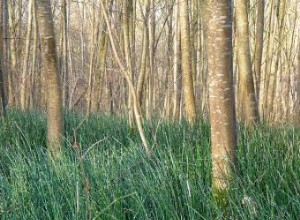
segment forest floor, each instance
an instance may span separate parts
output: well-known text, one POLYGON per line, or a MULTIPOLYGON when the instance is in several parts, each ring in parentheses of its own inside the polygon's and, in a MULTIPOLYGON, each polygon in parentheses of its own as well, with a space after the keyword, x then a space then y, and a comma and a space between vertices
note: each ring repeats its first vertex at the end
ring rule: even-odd
POLYGON ((234 177, 224 203, 220 204, 212 195, 211 190, 210 133, 209 124, 199 121, 192 128, 185 122, 172 123, 168 122, 145 122, 147 140, 153 148, 153 156, 150 160, 143 150, 142 145, 137 132, 129 127, 127 121, 121 118, 95 115, 85 119, 81 114, 69 112, 65 114, 65 138, 61 160, 54 164, 48 161, 46 147, 46 119, 44 114, 34 111, 29 112, 9 111, 6 119, 0 120, 0 219, 7 219, 141 219, 281 219, 299 219, 300 207, 300 131, 288 126, 280 128, 272 128, 261 124, 257 129, 250 131, 241 127, 239 133, 238 158, 238 171, 234 171, 234 177))

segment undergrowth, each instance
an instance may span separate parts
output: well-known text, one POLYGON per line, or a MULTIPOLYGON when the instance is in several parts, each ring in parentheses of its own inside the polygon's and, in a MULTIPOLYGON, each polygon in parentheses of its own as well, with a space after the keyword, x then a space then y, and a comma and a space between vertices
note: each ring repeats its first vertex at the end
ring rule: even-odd
POLYGON ((131 129, 126 120, 120 118, 96 115, 86 118, 77 113, 69 112, 65 114, 65 132, 62 159, 54 166, 48 161, 46 147, 46 119, 44 114, 36 111, 27 112, 9 111, 6 119, 0 121, 0 219, 153 219, 298 219, 300 210, 300 132, 291 127, 276 128, 260 125, 254 132, 240 127, 238 155, 238 168, 234 175, 234 179, 226 196, 226 206, 219 205, 213 198, 210 185, 211 181, 210 142, 209 125, 204 122, 198 122, 193 128, 184 122, 145 122, 146 134, 153 151, 153 156, 150 160, 144 152, 137 132, 131 129), (74 145, 75 139, 78 146, 74 145))

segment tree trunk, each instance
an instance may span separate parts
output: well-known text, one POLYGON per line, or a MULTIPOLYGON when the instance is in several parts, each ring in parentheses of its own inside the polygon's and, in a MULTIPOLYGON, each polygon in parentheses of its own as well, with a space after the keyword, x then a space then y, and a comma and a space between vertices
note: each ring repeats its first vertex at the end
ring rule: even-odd
POLYGON ((148 27, 149 21, 149 16, 150 4, 150 0, 146 0, 145 2, 144 19, 144 27, 143 36, 143 44, 142 55, 141 60, 140 71, 137 84, 137 97, 139 104, 139 105, 142 110, 143 93, 144 87, 147 71, 147 62, 149 55, 149 25, 148 27))
POLYGON ((4 75, 3 60, 4 55, 3 51, 3 23, 4 25, 3 18, 3 13, 4 9, 3 7, 4 5, 2 0, 0 3, 0 94, 1 102, 0 117, 1 117, 5 116, 5 110, 7 105, 7 101, 5 92, 4 81, 4 75))
POLYGON ((191 62, 191 57, 190 34, 189 21, 188 4, 188 0, 183 0, 179 2, 180 12, 180 18, 181 38, 181 42, 182 62, 183 82, 185 110, 186 112, 187 119, 190 123, 194 123, 196 119, 196 112, 194 92, 193 77, 191 62))
MULTIPOLYGON (((125 57, 128 68, 129 76, 130 76, 132 81, 134 80, 134 75, 133 62, 132 55, 133 57, 132 51, 132 47, 133 47, 131 39, 132 31, 133 24, 130 22, 134 21, 132 20, 133 14, 133 0, 128 0, 124 5, 124 12, 123 25, 124 45, 125 57)), ((133 107, 132 96, 129 88, 128 97, 128 113, 129 123, 132 128, 134 125, 133 107)))
MULTIPOLYGON (((296 70, 295 79, 295 109, 293 113, 293 122, 295 126, 300 127, 300 44, 298 43, 298 48, 296 64, 295 72, 296 70)), ((300 42, 300 37, 299 35, 299 40, 298 42, 300 42)))
POLYGON ((171 90, 172 86, 171 81, 173 62, 172 64, 172 57, 173 53, 172 51, 173 31, 173 15, 172 17, 173 11, 173 3, 172 1, 168 1, 168 6, 169 8, 167 12, 168 13, 167 28, 166 33, 167 31, 167 43, 166 47, 167 61, 167 66, 165 74, 165 81, 164 79, 165 84, 164 93, 165 93, 164 110, 163 114, 166 119, 170 119, 171 107, 171 90))
POLYGON ((146 110, 146 117, 149 121, 151 119, 155 104, 154 102, 155 98, 155 86, 154 82, 155 66, 155 40, 156 26, 155 5, 155 0, 150 0, 151 16, 150 14, 149 25, 149 73, 147 79, 148 77, 148 106, 146 110))
POLYGON ((236 126, 235 105, 233 87, 233 81, 232 38, 231 1, 223 0, 216 1, 212 0, 206 0, 205 22, 207 26, 206 38, 206 44, 208 61, 209 81, 209 93, 210 111, 211 129, 212 151, 212 170, 213 186, 217 191, 227 189, 231 179, 231 173, 230 171, 231 165, 235 163, 236 146, 236 126))
POLYGON ((92 92, 93 94, 94 88, 94 75, 95 57, 95 48, 94 48, 96 44, 96 27, 97 27, 96 23, 95 8, 92 8, 91 17, 92 15, 91 22, 92 22, 91 26, 92 30, 91 31, 91 35, 90 54, 89 74, 88 79, 88 84, 86 100, 86 114, 88 115, 90 114, 92 110, 91 105, 92 107, 92 102, 94 102, 92 92))
POLYGON ((264 14, 265 0, 258 0, 257 5, 257 13, 256 18, 257 16, 256 26, 255 45, 254 65, 254 70, 256 81, 256 94, 257 106, 259 106, 260 96, 261 73, 262 60, 263 50, 264 22, 264 14))
POLYGON ((29 64, 30 50, 32 34, 32 23, 33 13, 32 14, 33 6, 33 0, 30 0, 28 4, 28 20, 26 38, 25 48, 24 52, 23 65, 21 78, 21 82, 20 99, 21 109, 24 110, 28 108, 29 103, 28 96, 29 98, 28 87, 30 79, 29 68, 29 64))
POLYGON ((9 38, 9 43, 7 47, 8 59, 9 66, 8 83, 8 100, 9 106, 15 106, 16 104, 15 91, 15 84, 16 64, 16 56, 17 52, 16 48, 15 31, 14 25, 13 22, 15 19, 15 14, 13 8, 15 7, 13 2, 9 1, 10 2, 5 1, 5 10, 7 10, 8 16, 8 24, 9 28, 8 33, 6 37, 9 38))
POLYGON ((63 33, 62 58, 62 89, 62 95, 63 103, 64 107, 67 107, 69 102, 69 64, 68 59, 69 61, 68 50, 68 17, 67 4, 67 0, 62 0, 62 13, 63 33))
POLYGON ((274 62, 271 67, 270 77, 269 84, 269 90, 267 91, 269 95, 267 104, 269 112, 268 117, 270 121, 271 118, 271 120, 275 118, 276 113, 273 111, 275 103, 275 97, 277 85, 277 78, 278 74, 279 62, 281 59, 281 53, 283 46, 283 41, 285 37, 284 34, 284 22, 286 14, 286 0, 278 0, 278 6, 277 10, 278 10, 277 16, 278 24, 278 32, 277 39, 278 43, 277 50, 274 57, 274 62))
POLYGON ((175 28, 174 33, 175 31, 174 42, 174 58, 173 71, 174 77, 173 75, 174 81, 174 87, 173 104, 174 102, 173 109, 173 120, 177 120, 178 119, 180 115, 181 93, 182 82, 181 65, 181 36, 179 17, 180 15, 178 1, 175 5, 174 15, 175 19, 174 24, 175 22, 175 28))
POLYGON ((237 43, 238 59, 239 77, 240 83, 239 90, 240 98, 241 118, 246 124, 251 125, 258 121, 258 108, 255 95, 253 76, 252 74, 251 59, 249 41, 249 24, 248 19, 247 0, 235 0, 236 8, 236 14, 235 19, 236 17, 237 43))
POLYGON ((46 81, 47 86, 46 90, 47 96, 47 117, 48 135, 47 139, 50 156, 58 157, 59 156, 63 132, 63 123, 62 108, 61 89, 60 82, 58 73, 58 69, 56 53, 56 49, 54 29, 53 18, 51 8, 50 0, 35 0, 36 5, 38 21, 40 37, 43 67, 43 71, 47 82, 46 81))

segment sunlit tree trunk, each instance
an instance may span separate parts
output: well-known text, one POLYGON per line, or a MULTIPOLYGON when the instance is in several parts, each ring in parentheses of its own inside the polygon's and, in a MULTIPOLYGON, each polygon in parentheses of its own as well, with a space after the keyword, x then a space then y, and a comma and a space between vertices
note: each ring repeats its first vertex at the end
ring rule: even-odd
POLYGON ((68 19, 67 0, 62 0, 62 26, 63 24, 62 33, 63 37, 62 52, 62 65, 61 69, 62 85, 62 94, 63 104, 66 108, 68 106, 69 100, 69 65, 68 58, 69 60, 68 51, 68 19))
POLYGON ((181 37, 179 17, 180 15, 179 11, 178 0, 177 1, 175 5, 174 14, 175 19, 174 21, 175 25, 174 30, 175 34, 174 35, 174 42, 173 46, 174 50, 173 75, 174 82, 173 107, 173 120, 175 120, 179 119, 180 114, 181 92, 182 83, 181 66, 181 37))
POLYGON ((183 84, 184 99, 186 115, 187 119, 190 123, 193 123, 196 119, 196 112, 194 92, 193 78, 191 58, 190 34, 189 21, 188 4, 188 0, 181 0, 183 1, 179 1, 180 13, 180 18, 181 38, 181 42, 182 62, 183 84))
POLYGON ((147 119, 151 119, 153 110, 153 106, 155 106, 154 99, 155 101, 155 86, 154 82, 155 66, 155 41, 156 25, 155 6, 155 0, 150 0, 150 6, 151 10, 149 22, 149 65, 148 84, 148 105, 146 111, 146 117, 147 119))
POLYGON ((21 79, 20 99, 21 109, 24 110, 28 108, 29 103, 29 99, 28 87, 30 79, 29 68, 29 62, 30 52, 32 33, 32 24, 33 12, 32 14, 33 6, 33 0, 29 0, 28 7, 28 20, 26 36, 26 41, 25 45, 23 63, 21 79))
POLYGON ((208 61, 209 81, 209 93, 210 111, 211 129, 212 151, 212 170, 213 186, 217 191, 222 190, 227 188, 231 180, 231 165, 235 163, 236 143, 236 128, 235 105, 233 87, 233 81, 232 34, 232 28, 231 1, 223 0, 216 1, 214 0, 206 0, 205 4, 206 38, 206 44, 208 61))
MULTIPOLYGON (((37 66, 39 58, 39 56, 37 56, 38 52, 38 31, 36 15, 35 7, 33 7, 33 37, 32 46, 33 44, 32 53, 32 58, 31 81, 30 90, 31 88, 30 97, 30 108, 34 108, 38 107, 38 101, 41 100, 37 97, 40 97, 40 91, 38 85, 38 84, 40 81, 39 77, 38 76, 37 66)), ((34 0, 33 3, 34 4, 35 4, 34 0)))
POLYGON ((9 42, 7 48, 9 68, 8 81, 8 102, 9 106, 16 106, 15 87, 15 77, 17 64, 16 57, 17 51, 16 46, 15 33, 16 31, 14 25, 15 18, 15 14, 14 10, 15 6, 13 2, 9 0, 9 2, 5 1, 5 8, 8 14, 8 24, 9 28, 7 36, 5 36, 9 38, 9 42))
POLYGON ((149 58, 149 25, 148 27, 149 21, 150 0, 146 0, 144 4, 145 4, 144 17, 143 37, 143 45, 141 61, 140 67, 140 71, 137 84, 137 96, 140 108, 141 107, 142 109, 143 92, 145 88, 145 83, 147 71, 147 62, 149 58))
POLYGON ((284 34, 284 22, 286 14, 286 0, 278 0, 278 6, 277 10, 278 10, 277 14, 278 26, 278 34, 276 37, 278 44, 274 58, 274 62, 271 67, 270 77, 269 81, 268 100, 268 104, 267 104, 269 112, 269 120, 271 120, 275 118, 276 114, 277 113, 273 111, 275 103, 275 97, 277 85, 277 79, 279 66, 279 62, 281 59, 281 52, 283 48, 283 41, 285 37, 284 34))
MULTIPOLYGON (((132 81, 134 82, 134 73, 132 55, 133 57, 132 51, 132 47, 133 47, 131 39, 132 31, 133 31, 132 27, 133 27, 132 21, 133 13, 133 0, 128 0, 124 5, 123 29, 124 39, 124 45, 125 57, 128 68, 129 76, 130 76, 132 81)), ((128 113, 130 126, 133 127, 134 123, 133 107, 132 96, 129 88, 128 97, 128 113)))
POLYGON ((202 50, 204 50, 203 46, 202 33, 202 27, 203 25, 201 20, 201 16, 200 3, 198 0, 194 0, 195 8, 196 12, 197 10, 195 21, 196 22, 195 27, 197 31, 195 35, 195 45, 196 43, 195 50, 195 56, 196 68, 195 79, 196 77, 195 86, 195 91, 196 107, 196 111, 200 113, 202 117, 204 116, 202 106, 204 102, 205 104, 204 97, 202 96, 205 85, 203 83, 203 76, 202 78, 203 72, 203 61, 202 50))
POLYGON ((263 82, 260 84, 263 85, 263 90, 260 91, 260 105, 262 116, 263 114, 263 119, 266 120, 269 111, 268 110, 268 95, 270 76, 271 68, 273 51, 272 44, 274 36, 272 35, 273 29, 272 21, 274 20, 273 16, 274 10, 274 1, 276 0, 271 0, 270 5, 270 9, 268 23, 266 28, 268 29, 267 36, 266 35, 267 40, 265 52, 265 64, 263 82))
POLYGON ((151 155, 151 150, 149 146, 148 142, 145 136, 145 134, 142 123, 142 118, 141 116, 139 104, 135 90, 134 85, 129 74, 127 70, 122 63, 118 54, 112 33, 110 23, 103 2, 100 2, 101 6, 107 26, 108 34, 110 42, 111 47, 116 61, 121 69, 121 73, 126 80, 130 89, 131 94, 133 98, 134 113, 135 119, 136 124, 146 153, 150 158, 151 155))
POLYGON ((250 125, 258 121, 258 108, 255 95, 253 76, 252 74, 251 59, 249 41, 249 24, 248 19, 247 0, 236 0, 235 2, 236 14, 235 19, 236 17, 236 27, 237 37, 236 35, 237 41, 238 61, 239 75, 239 79, 240 83, 239 88, 239 93, 241 97, 239 98, 240 102, 239 104, 240 108, 241 118, 246 124, 250 125))
POLYGON ((164 117, 168 119, 170 119, 171 113, 171 94, 172 82, 171 80, 173 63, 172 62, 173 52, 172 52, 173 32, 173 15, 172 17, 173 11, 173 3, 172 1, 168 1, 168 6, 169 8, 167 12, 168 13, 167 28, 166 33, 167 31, 167 43, 166 47, 167 61, 167 66, 165 74, 165 86, 164 93, 165 91, 164 110, 164 117))
POLYGON ((262 59, 263 51, 264 23, 264 14, 265 0, 258 0, 257 3, 256 23, 256 27, 255 44, 254 64, 254 70, 256 81, 256 94, 257 106, 259 106, 260 96, 261 73, 262 59))
POLYGON ((90 54, 89 75, 88 78, 88 88, 87 88, 86 105, 87 107, 86 112, 88 116, 91 113, 92 109, 91 110, 92 102, 94 102, 92 94, 94 90, 94 74, 95 58, 96 32, 96 26, 97 28, 95 13, 95 8, 92 8, 91 17, 92 17, 91 20, 91 35, 90 54))
POLYGON ((63 132, 62 100, 61 95, 61 89, 60 82, 58 74, 58 69, 56 53, 56 48, 55 39, 53 18, 51 8, 50 0, 35 0, 38 20, 40 40, 41 42, 41 50, 42 54, 43 70, 46 80, 47 104, 47 119, 48 135, 47 139, 49 152, 51 157, 53 156, 55 157, 59 156, 63 132))
MULTIPOLYGON (((295 107, 295 109, 293 113, 293 123, 298 127, 300 127, 300 45, 298 42, 298 48, 296 64, 295 72, 296 70, 295 79, 295 100, 296 100, 294 105, 295 107)), ((300 43, 300 35, 298 38, 300 43)))

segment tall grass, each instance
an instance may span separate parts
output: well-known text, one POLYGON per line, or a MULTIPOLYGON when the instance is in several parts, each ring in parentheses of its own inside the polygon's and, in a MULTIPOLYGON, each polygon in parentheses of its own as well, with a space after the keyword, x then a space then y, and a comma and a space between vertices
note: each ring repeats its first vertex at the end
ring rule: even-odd
POLYGON ((262 126, 251 132, 241 127, 238 154, 238 170, 234 175, 234 179, 228 194, 227 205, 221 208, 212 197, 210 187, 211 177, 209 125, 201 122, 192 128, 185 123, 145 123, 147 137, 153 148, 153 158, 149 159, 144 153, 138 134, 130 128, 124 119, 94 115, 85 120, 82 115, 68 112, 65 116, 65 142, 62 160, 54 166, 48 162, 45 146, 46 128, 45 116, 39 112, 27 112, 9 111, 7 119, 0 121, 0 219, 153 219, 298 219, 300 211, 300 132, 290 127, 273 128, 262 126), (79 147, 76 151, 73 146, 75 138, 79 147))

